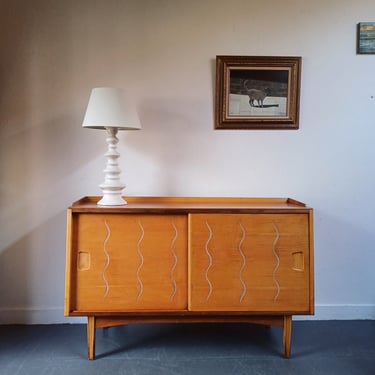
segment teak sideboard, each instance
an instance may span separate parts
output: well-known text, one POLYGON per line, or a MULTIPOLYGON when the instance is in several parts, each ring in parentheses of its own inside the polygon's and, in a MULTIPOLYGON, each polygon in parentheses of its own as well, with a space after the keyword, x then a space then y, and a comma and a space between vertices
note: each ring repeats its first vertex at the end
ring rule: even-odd
POLYGON ((283 326, 284 356, 290 358, 291 346, 292 314, 314 314, 313 233, 313 210, 302 203, 288 198, 233 198, 127 197, 128 204, 123 206, 105 207, 97 206, 98 197, 84 197, 69 208, 67 214, 67 235, 65 309, 65 316, 87 316, 88 354, 89 359, 95 359, 95 328, 142 322, 236 322, 283 326))

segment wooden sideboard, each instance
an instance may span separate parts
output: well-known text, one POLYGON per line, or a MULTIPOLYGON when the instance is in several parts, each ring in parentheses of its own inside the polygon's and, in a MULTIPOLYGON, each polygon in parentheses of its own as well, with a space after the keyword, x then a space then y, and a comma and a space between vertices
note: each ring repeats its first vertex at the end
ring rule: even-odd
POLYGON ((313 235, 313 210, 302 203, 288 198, 233 198, 127 197, 128 206, 100 207, 95 204, 100 197, 86 197, 72 204, 67 213, 67 234, 65 308, 65 316, 87 316, 88 352, 89 359, 95 359, 95 328, 142 322, 239 322, 283 326, 284 355, 290 358, 291 346, 292 314, 314 314, 313 235))

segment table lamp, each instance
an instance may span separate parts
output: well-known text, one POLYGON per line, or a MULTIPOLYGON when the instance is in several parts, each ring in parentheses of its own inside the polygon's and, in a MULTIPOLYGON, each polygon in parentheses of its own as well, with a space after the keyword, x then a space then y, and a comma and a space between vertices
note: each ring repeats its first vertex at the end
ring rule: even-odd
POLYGON ((118 139, 116 135, 119 130, 136 130, 141 128, 138 116, 135 108, 131 103, 126 95, 124 90, 119 88, 100 87, 92 89, 82 126, 86 128, 99 129, 103 129, 107 131, 107 140, 108 149, 105 154, 107 161, 104 171, 105 175, 104 183, 98 186, 103 190, 103 197, 97 204, 103 206, 109 206, 124 205, 128 203, 122 197, 122 191, 125 187, 120 178, 121 170, 118 164, 118 158, 121 156, 117 150, 118 139))

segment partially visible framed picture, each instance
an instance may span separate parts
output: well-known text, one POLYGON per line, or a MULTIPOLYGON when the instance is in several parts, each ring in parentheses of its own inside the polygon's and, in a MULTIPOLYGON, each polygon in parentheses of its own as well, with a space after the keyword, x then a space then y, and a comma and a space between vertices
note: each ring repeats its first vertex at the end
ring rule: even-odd
POLYGON ((219 55, 216 60, 215 117, 215 129, 299 129, 299 122, 300 82, 302 57, 229 56, 219 55))
POLYGON ((357 54, 375 54, 375 22, 361 22, 363 23, 358 23, 357 28, 357 54))

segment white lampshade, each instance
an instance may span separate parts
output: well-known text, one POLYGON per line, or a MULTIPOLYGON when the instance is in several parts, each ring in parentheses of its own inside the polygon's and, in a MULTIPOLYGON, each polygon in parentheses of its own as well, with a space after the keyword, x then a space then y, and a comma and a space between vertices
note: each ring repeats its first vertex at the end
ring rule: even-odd
POLYGON ((135 107, 130 98, 122 88, 99 87, 92 90, 85 115, 82 126, 88 128, 105 129, 109 127, 118 129, 119 130, 126 130, 139 129, 141 128, 139 119, 135 107))

